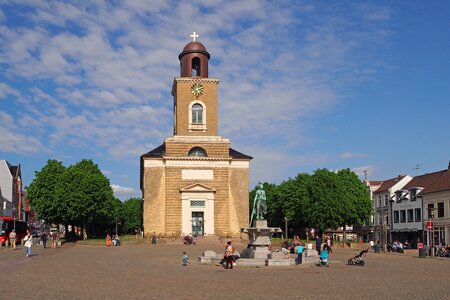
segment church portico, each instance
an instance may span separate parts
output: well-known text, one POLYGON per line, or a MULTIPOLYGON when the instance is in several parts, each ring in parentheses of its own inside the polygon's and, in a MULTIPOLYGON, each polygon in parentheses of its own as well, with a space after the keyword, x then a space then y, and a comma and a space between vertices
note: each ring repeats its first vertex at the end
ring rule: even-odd
POLYGON ((174 108, 174 135, 167 138, 160 146, 141 156, 141 188, 143 196, 143 212, 144 234, 149 235, 155 232, 164 236, 179 236, 183 234, 212 235, 227 237, 239 236, 241 228, 247 226, 249 221, 249 189, 248 182, 250 157, 230 148, 230 140, 218 135, 218 89, 219 79, 208 77, 208 62, 210 55, 201 43, 195 41, 187 44, 180 55, 181 77, 176 77, 173 82, 172 92, 174 108))
POLYGON ((183 234, 208 235, 214 235, 214 210, 215 190, 204 185, 198 184, 194 184, 194 185, 181 189, 182 211, 182 230, 183 234))

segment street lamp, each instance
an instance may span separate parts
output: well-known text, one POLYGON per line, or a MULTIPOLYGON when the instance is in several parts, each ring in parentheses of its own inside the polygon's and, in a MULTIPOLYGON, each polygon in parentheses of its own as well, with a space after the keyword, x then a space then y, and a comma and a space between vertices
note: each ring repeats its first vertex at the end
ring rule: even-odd
POLYGON ((14 232, 16 228, 16 214, 17 208, 14 206, 12 209, 14 221, 14 232))
POLYGON ((434 246, 434 221, 433 223, 434 217, 434 207, 428 207, 429 217, 430 222, 431 226, 431 236, 430 234, 431 242, 431 256, 433 259, 435 255, 434 246))
POLYGON ((285 227, 286 241, 288 238, 288 218, 286 217, 284 219, 285 223, 285 227))

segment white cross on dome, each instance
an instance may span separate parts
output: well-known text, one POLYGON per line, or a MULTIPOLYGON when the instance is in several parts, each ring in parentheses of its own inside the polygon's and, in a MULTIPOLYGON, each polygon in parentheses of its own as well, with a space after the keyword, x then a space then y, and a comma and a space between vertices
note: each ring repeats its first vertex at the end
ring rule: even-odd
POLYGON ((192 37, 194 42, 195 42, 197 37, 199 37, 198 33, 197 35, 195 31, 194 30, 193 34, 190 35, 190 37, 192 37))

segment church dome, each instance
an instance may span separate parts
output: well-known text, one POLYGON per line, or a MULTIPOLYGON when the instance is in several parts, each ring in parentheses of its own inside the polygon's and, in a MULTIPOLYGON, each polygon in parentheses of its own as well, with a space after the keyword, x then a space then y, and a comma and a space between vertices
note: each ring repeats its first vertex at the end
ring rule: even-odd
POLYGON ((183 49, 183 53, 184 51, 193 50, 202 50, 206 51, 206 50, 205 46, 201 43, 196 41, 197 42, 189 42, 183 49))
POLYGON ((210 55, 207 51, 205 46, 201 43, 196 41, 192 41, 187 44, 183 49, 182 53, 179 54, 179 56, 181 71, 180 73, 181 77, 199 77, 208 78, 208 62, 210 58, 210 55))
POLYGON ((201 43, 196 41, 194 42, 190 42, 184 47, 182 52, 179 56, 179 60, 181 60, 184 55, 191 53, 197 53, 206 55, 208 59, 210 58, 210 54, 207 52, 206 47, 201 43))

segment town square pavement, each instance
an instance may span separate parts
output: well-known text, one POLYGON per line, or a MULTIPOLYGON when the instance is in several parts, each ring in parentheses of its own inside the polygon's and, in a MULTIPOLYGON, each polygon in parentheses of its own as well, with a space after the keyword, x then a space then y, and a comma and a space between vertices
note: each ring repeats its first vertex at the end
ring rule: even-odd
MULTIPOLYGON (((33 246, 33 255, 27 258, 23 247, 15 251, 4 248, 0 250, 0 299, 435 299, 450 299, 450 259, 420 259, 410 255, 369 253, 366 257, 366 265, 362 267, 346 265, 347 259, 355 254, 357 250, 335 249, 330 258, 330 268, 311 266, 270 267, 239 267, 239 260, 235 269, 227 270, 215 265, 200 265, 196 259, 204 250, 211 249, 221 253, 224 246, 217 241, 202 241, 194 246, 185 246, 180 243, 156 244, 137 244, 106 248, 105 246, 82 246, 68 243, 56 249, 44 249, 40 246, 33 246), (191 263, 186 268, 181 265, 182 251, 187 251, 191 263)), ((235 244, 238 249, 244 248, 243 244, 235 244)))

